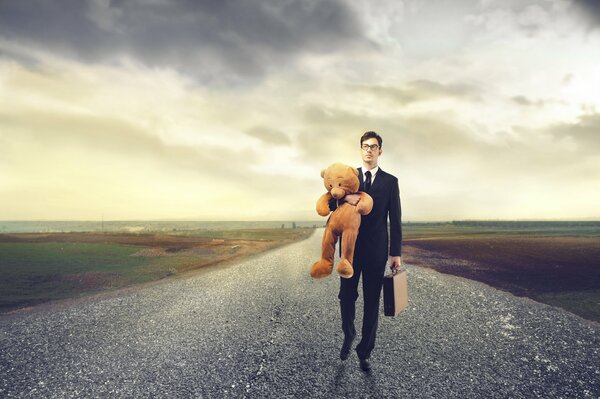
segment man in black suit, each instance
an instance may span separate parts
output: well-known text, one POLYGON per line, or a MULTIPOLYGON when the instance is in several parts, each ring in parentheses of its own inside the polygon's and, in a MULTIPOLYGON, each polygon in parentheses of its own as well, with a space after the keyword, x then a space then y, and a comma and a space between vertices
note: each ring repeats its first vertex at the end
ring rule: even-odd
MULTIPOLYGON (((378 159, 382 152, 382 139, 376 132, 367 132, 360 139, 363 167, 359 169, 360 190, 368 193, 373 199, 374 205, 370 214, 362 217, 355 248, 353 265, 355 273, 351 279, 340 278, 340 286, 339 295, 344 342, 340 354, 342 361, 347 359, 356 334, 354 322, 359 279, 362 273, 364 309, 361 340, 356 348, 362 370, 367 371, 371 368, 369 359, 375 343, 383 278, 389 253, 391 257, 391 268, 395 269, 401 267, 401 211, 398 180, 392 175, 385 172, 378 167, 378 159), (389 216, 390 238, 388 242, 388 215, 389 216)), ((344 200, 354 205, 358 202, 358 195, 347 195, 344 200)), ((335 210, 336 204, 331 203, 330 208, 335 210)))

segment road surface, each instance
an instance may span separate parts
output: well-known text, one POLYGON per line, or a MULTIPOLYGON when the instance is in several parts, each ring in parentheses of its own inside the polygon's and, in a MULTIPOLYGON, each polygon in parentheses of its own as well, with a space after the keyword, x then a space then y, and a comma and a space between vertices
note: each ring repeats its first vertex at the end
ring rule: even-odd
MULTIPOLYGON (((516 398, 600 398, 600 327, 564 311, 506 293, 480 283, 408 265, 410 306, 395 318, 381 316, 376 347, 372 355, 373 370, 368 374, 360 370, 354 350, 347 361, 338 360, 342 339, 337 296, 338 276, 314 281, 309 276, 310 266, 320 255, 321 228, 307 240, 225 266, 207 268, 186 276, 139 288, 0 316, 0 397, 78 398, 83 397, 191 397, 202 398, 305 397, 516 398)), ((360 332, 362 293, 357 308, 357 328, 360 332)))

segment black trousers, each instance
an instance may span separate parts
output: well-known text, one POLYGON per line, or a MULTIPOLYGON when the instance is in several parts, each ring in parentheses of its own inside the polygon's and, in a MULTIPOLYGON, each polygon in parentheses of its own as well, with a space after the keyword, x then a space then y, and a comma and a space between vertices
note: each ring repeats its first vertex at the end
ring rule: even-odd
POLYGON ((355 317, 355 307, 358 296, 358 285, 361 274, 362 276, 362 281, 364 308, 361 340, 357 346, 356 351, 359 358, 368 360, 375 345, 375 341, 378 323, 378 319, 383 278, 385 272, 386 260, 379 262, 366 262, 360 259, 355 258, 353 262, 354 274, 351 279, 340 278, 340 288, 338 297, 340 301, 342 328, 346 339, 353 339, 356 334, 354 323, 355 317))

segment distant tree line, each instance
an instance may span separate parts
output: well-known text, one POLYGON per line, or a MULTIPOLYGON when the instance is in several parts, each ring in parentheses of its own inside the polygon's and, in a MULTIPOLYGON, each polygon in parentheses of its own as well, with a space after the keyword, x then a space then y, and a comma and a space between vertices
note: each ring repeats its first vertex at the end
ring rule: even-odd
POLYGON ((553 226, 562 227, 600 227, 600 221, 452 221, 451 224, 457 226, 493 227, 523 228, 532 227, 549 227, 553 226))

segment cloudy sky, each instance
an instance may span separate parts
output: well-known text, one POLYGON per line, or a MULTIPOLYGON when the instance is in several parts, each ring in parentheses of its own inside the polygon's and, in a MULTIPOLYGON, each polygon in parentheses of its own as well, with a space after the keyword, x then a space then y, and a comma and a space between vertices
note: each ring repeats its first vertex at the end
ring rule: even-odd
POLYGON ((543 0, 325 0, 226 0, 220 1, 164 0, 0 0, 0 220, 74 219, 91 220, 147 219, 237 220, 318 220, 313 204, 324 191, 319 170, 336 161, 361 166, 359 138, 364 131, 377 130, 384 138, 380 167, 399 178, 404 221, 475 219, 552 219, 600 217, 600 7, 593 1, 543 0))

